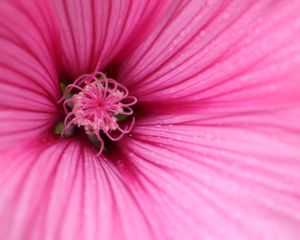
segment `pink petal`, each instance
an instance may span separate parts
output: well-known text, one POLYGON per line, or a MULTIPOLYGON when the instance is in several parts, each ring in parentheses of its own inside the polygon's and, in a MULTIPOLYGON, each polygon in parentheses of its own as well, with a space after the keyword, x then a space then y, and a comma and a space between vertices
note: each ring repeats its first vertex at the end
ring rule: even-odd
POLYGON ((2 152, 0 156, 0 166, 1 170, 0 181, 0 239, 7 239, 81 239, 117 239, 153 239, 153 227, 160 227, 144 213, 144 207, 140 201, 145 197, 139 195, 140 189, 136 188, 133 183, 129 186, 125 176, 121 174, 113 163, 106 158, 95 158, 96 150, 91 151, 84 143, 67 140, 58 140, 47 138, 46 142, 39 139, 12 151, 2 152))
POLYGON ((257 110, 260 104, 264 109, 271 104, 284 105, 299 101, 300 48, 299 37, 300 33, 299 2, 290 0, 286 1, 238 1, 198 1, 181 1, 177 4, 173 3, 172 11, 162 19, 158 29, 124 61, 120 68, 118 78, 130 89, 132 94, 139 98, 139 102, 153 103, 158 106, 169 103, 170 99, 182 103, 196 103, 196 109, 207 106, 220 108, 229 107, 251 108, 257 110))
POLYGON ((157 22, 157 18, 161 13, 164 8, 165 3, 159 0, 149 1, 144 0, 140 1, 98 0, 87 1, 83 0, 73 1, 55 1, 59 24, 61 28, 61 39, 63 47, 63 53, 65 66, 66 70, 73 78, 79 75, 99 70, 104 71, 104 67, 113 59, 134 39, 136 42, 140 42, 141 34, 153 29, 153 25, 157 22))
POLYGON ((271 113, 264 113, 255 115, 227 116, 220 116, 202 119, 198 116, 167 116, 142 122, 136 127, 131 137, 120 143, 120 148, 125 149, 123 154, 132 160, 140 175, 140 183, 154 200, 145 198, 145 212, 151 212, 153 208, 157 210, 158 217, 154 220, 176 239, 208 239, 280 239, 298 240, 300 235, 300 187, 300 142, 299 138, 300 126, 299 122, 300 112, 289 109, 271 113))
POLYGON ((103 158, 95 158, 96 150, 91 150, 84 142, 69 140, 60 140, 49 138, 38 139, 26 145, 1 153, 0 158, 0 167, 2 171, 0 178, 0 237, 6 239, 40 239, 46 236, 50 239, 181 239, 188 236, 188 239, 242 239, 246 236, 250 239, 298 239, 300 219, 298 215, 300 208, 299 196, 300 172, 299 125, 295 120, 290 125, 277 122, 277 117, 297 114, 285 111, 274 115, 257 116, 261 121, 256 123, 239 116, 235 120, 241 122, 233 127, 227 119, 202 120, 190 118, 185 120, 165 117, 164 124, 153 126, 153 119, 140 123, 130 137, 120 142, 115 154, 110 154, 103 158), (270 125, 269 129, 259 124, 265 122, 270 125), (280 125, 274 131, 272 123, 280 125), (245 128, 246 122, 251 127, 245 128))
POLYGON ((47 3, 42 3, 38 1, 29 1, 25 4, 21 1, 1 1, 0 6, 1 23, 0 26, 0 74, 0 120, 1 124, 0 133, 0 143, 1 149, 12 144, 18 144, 25 139, 29 138, 49 129, 49 125, 53 124, 53 120, 57 113, 56 104, 59 94, 59 89, 57 71, 58 58, 55 54, 55 36, 50 34, 50 30, 55 28, 52 22, 52 16, 47 3))
MULTIPOLYGON (((59 51, 49 43, 56 42, 56 29, 51 7, 34 1, 25 6, 13 0, 14 8, 6 1, 0 2, 1 15, 5 19, 0 27, 0 72, 10 80, 1 79, 1 131, 10 130, 8 120, 19 134, 0 135, 1 145, 15 143, 14 149, 0 152, 0 239, 79 239, 238 239, 299 239, 300 182, 299 99, 299 40, 298 2, 294 1, 202 1, 176 1, 160 22, 161 29, 156 29, 144 44, 140 44, 143 37, 136 33, 148 24, 139 17, 144 11, 139 9, 147 2, 131 3, 140 14, 132 14, 133 21, 123 33, 116 19, 125 19, 132 11, 118 6, 127 2, 111 2, 112 18, 106 19, 100 27, 101 33, 94 34, 90 22, 108 15, 108 4, 96 11, 86 2, 57 3, 56 7, 62 27, 64 64, 73 76, 95 69, 99 65, 102 69, 113 60, 117 62, 129 52, 122 47, 132 50, 132 56, 124 60, 117 79, 131 86, 131 92, 138 97, 144 109, 132 135, 118 143, 117 151, 102 158, 95 158, 95 152, 80 141, 50 139, 46 137, 20 146, 16 140, 36 135, 36 131, 26 130, 39 127, 42 132, 53 118, 55 102, 58 95, 57 73, 54 62, 59 62, 54 53, 59 51), (31 35, 19 30, 26 27, 31 35), (23 7, 31 9, 20 15, 23 7)), ((146 12, 146 17, 153 17, 151 10, 156 10, 154 3, 146 12)))

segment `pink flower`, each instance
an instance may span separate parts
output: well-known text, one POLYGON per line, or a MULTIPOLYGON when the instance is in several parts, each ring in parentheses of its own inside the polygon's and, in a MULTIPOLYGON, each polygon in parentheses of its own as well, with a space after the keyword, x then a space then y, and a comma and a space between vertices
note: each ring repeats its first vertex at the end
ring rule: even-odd
POLYGON ((300 14, 300 2, 296 0, 176 0, 172 1, 120 0, 1 0, 0 5, 0 212, 0 239, 10 240, 73 239, 133 240, 195 239, 236 240, 247 239, 300 240, 300 14))

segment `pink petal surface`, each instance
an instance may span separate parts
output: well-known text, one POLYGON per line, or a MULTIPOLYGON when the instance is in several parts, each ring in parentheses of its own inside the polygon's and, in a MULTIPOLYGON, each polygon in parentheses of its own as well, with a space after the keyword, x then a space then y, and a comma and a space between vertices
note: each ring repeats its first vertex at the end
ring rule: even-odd
POLYGON ((64 63, 66 70, 70 75, 75 76, 103 69, 122 50, 130 43, 136 44, 145 34, 153 29, 164 11, 168 1, 158 1, 160 0, 148 1, 144 0, 140 1, 99 0, 86 1, 82 0, 74 1, 69 0, 65 1, 54 1, 57 12, 63 49, 64 63))
POLYGON ((56 100, 59 95, 59 87, 57 79, 57 69, 58 59, 55 54, 55 35, 50 34, 49 30, 54 29, 52 21, 53 16, 49 13, 47 4, 42 4, 37 1, 30 1, 26 4, 20 1, 1 1, 0 6, 0 13, 1 17, 0 26, 0 101, 0 120, 1 124, 0 133, 0 148, 8 147, 13 144, 19 144, 25 140, 48 130, 57 114, 56 100))
MULTIPOLYGON (((242 117, 202 120, 189 119, 176 121, 173 116, 169 119, 164 119, 160 125, 147 124, 136 127, 126 148, 131 158, 138 165, 148 181, 161 190, 160 194, 152 193, 162 199, 167 198, 162 205, 166 208, 166 214, 170 214, 166 225, 171 224, 170 230, 175 235, 174 239, 182 239, 187 231, 192 239, 204 239, 208 236, 212 239, 298 239, 300 235, 299 226, 300 221, 298 213, 300 209, 299 195, 300 173, 299 125, 295 120, 294 124, 278 125, 275 131, 272 127, 261 126, 252 122, 250 118, 242 117), (293 129, 294 133, 287 130, 283 127, 293 129), (176 201, 176 206, 168 203, 176 201), (199 223, 198 228, 192 223, 199 223), (178 233, 175 229, 182 229, 178 233), (181 219, 180 216, 189 216, 181 219)), ((276 122, 276 117, 269 115, 263 116, 269 125, 276 122)), ((281 112, 277 117, 281 115, 288 116, 292 112, 281 112)))
POLYGON ((138 48, 121 64, 118 78, 125 83, 131 90, 133 95, 142 96, 141 102, 170 102, 170 98, 180 99, 180 102, 195 102, 202 106, 207 103, 221 106, 236 105, 249 108, 251 104, 256 111, 262 102, 270 104, 281 101, 290 102, 299 100, 299 57, 300 45, 298 39, 300 30, 298 13, 300 7, 297 1, 278 2, 272 1, 221 1, 182 1, 177 8, 173 7, 173 12, 166 16, 159 28, 138 48))
MULTIPOLYGON (((46 236, 50 239, 136 239, 183 239, 188 234, 189 239, 204 239, 208 236, 212 239, 299 239, 299 218, 298 213, 300 209, 299 194, 300 174, 298 128, 294 127, 294 132, 285 131, 283 123, 281 130, 273 131, 273 129, 254 124, 246 128, 237 124, 233 127, 227 124, 225 119, 221 120, 222 126, 217 125, 213 120, 203 121, 188 119, 189 124, 172 118, 163 120, 172 124, 154 125, 145 123, 137 127, 130 137, 121 141, 118 148, 121 152, 102 158, 95 158, 95 151, 82 143, 71 140, 39 139, 35 143, 9 151, 1 153, 0 165, 2 172, 0 179, 1 194, 0 209, 0 233, 7 239, 40 239, 46 236), (124 165, 125 158, 131 161, 124 165)), ((264 117, 268 123, 277 123, 274 115, 264 117)), ((241 117, 234 120, 243 122, 252 122, 241 117)), ((288 116, 290 111, 278 113, 288 116)))
POLYGON ((0 145, 5 151, 0 152, 0 239, 7 239, 226 239, 230 240, 251 239, 299 240, 300 234, 300 169, 299 76, 300 72, 299 13, 299 1, 198 1, 166 1, 163 5, 158 1, 54 1, 54 7, 38 1, 28 1, 27 5, 17 1, 4 1, 0 3, 0 13, 4 18, 0 20, 0 124, 0 145), (115 145, 115 151, 96 158, 97 150, 75 138, 62 140, 43 134, 55 121, 57 110, 55 102, 59 96, 58 79, 61 69, 74 77, 94 70, 98 67, 102 70, 112 64, 117 68, 116 79, 126 86, 139 102, 137 123, 132 133, 115 145), (62 50, 62 64, 56 54, 62 50))
POLYGON ((0 179, 1 194, 0 215, 0 234, 2 239, 135 239, 152 239, 151 229, 142 206, 137 202, 135 189, 128 185, 114 166, 105 158, 95 158, 95 152, 88 149, 79 142, 65 140, 59 141, 48 138, 46 142, 41 139, 22 148, 18 148, 13 151, 2 153, 0 164, 2 171, 0 179), (129 224, 124 225, 125 221, 129 224))

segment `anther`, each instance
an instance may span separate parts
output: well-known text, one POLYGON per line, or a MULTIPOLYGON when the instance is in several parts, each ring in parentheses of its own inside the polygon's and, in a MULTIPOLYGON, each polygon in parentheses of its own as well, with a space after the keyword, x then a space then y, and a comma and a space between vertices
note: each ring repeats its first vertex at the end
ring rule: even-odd
POLYGON ((99 142, 100 149, 98 155, 102 153, 104 148, 104 142, 100 134, 105 134, 111 141, 117 141, 132 130, 135 120, 133 113, 132 107, 138 100, 134 97, 129 95, 128 90, 122 85, 111 78, 107 78, 105 74, 98 72, 95 74, 87 74, 80 77, 66 87, 61 102, 63 101, 64 110, 67 114, 64 121, 64 128, 61 134, 62 136, 74 126, 82 127, 88 136, 95 136, 99 142))

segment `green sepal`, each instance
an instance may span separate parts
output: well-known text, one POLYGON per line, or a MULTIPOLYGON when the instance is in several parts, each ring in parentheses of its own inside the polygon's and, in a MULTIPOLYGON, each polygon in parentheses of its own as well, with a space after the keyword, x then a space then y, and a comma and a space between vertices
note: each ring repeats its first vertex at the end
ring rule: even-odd
POLYGON ((60 135, 61 135, 61 134, 63 131, 64 127, 64 123, 62 122, 58 122, 55 126, 54 130, 55 134, 60 135))
POLYGON ((129 116, 120 114, 118 115, 116 115, 116 117, 118 122, 122 122, 127 120, 129 116))

